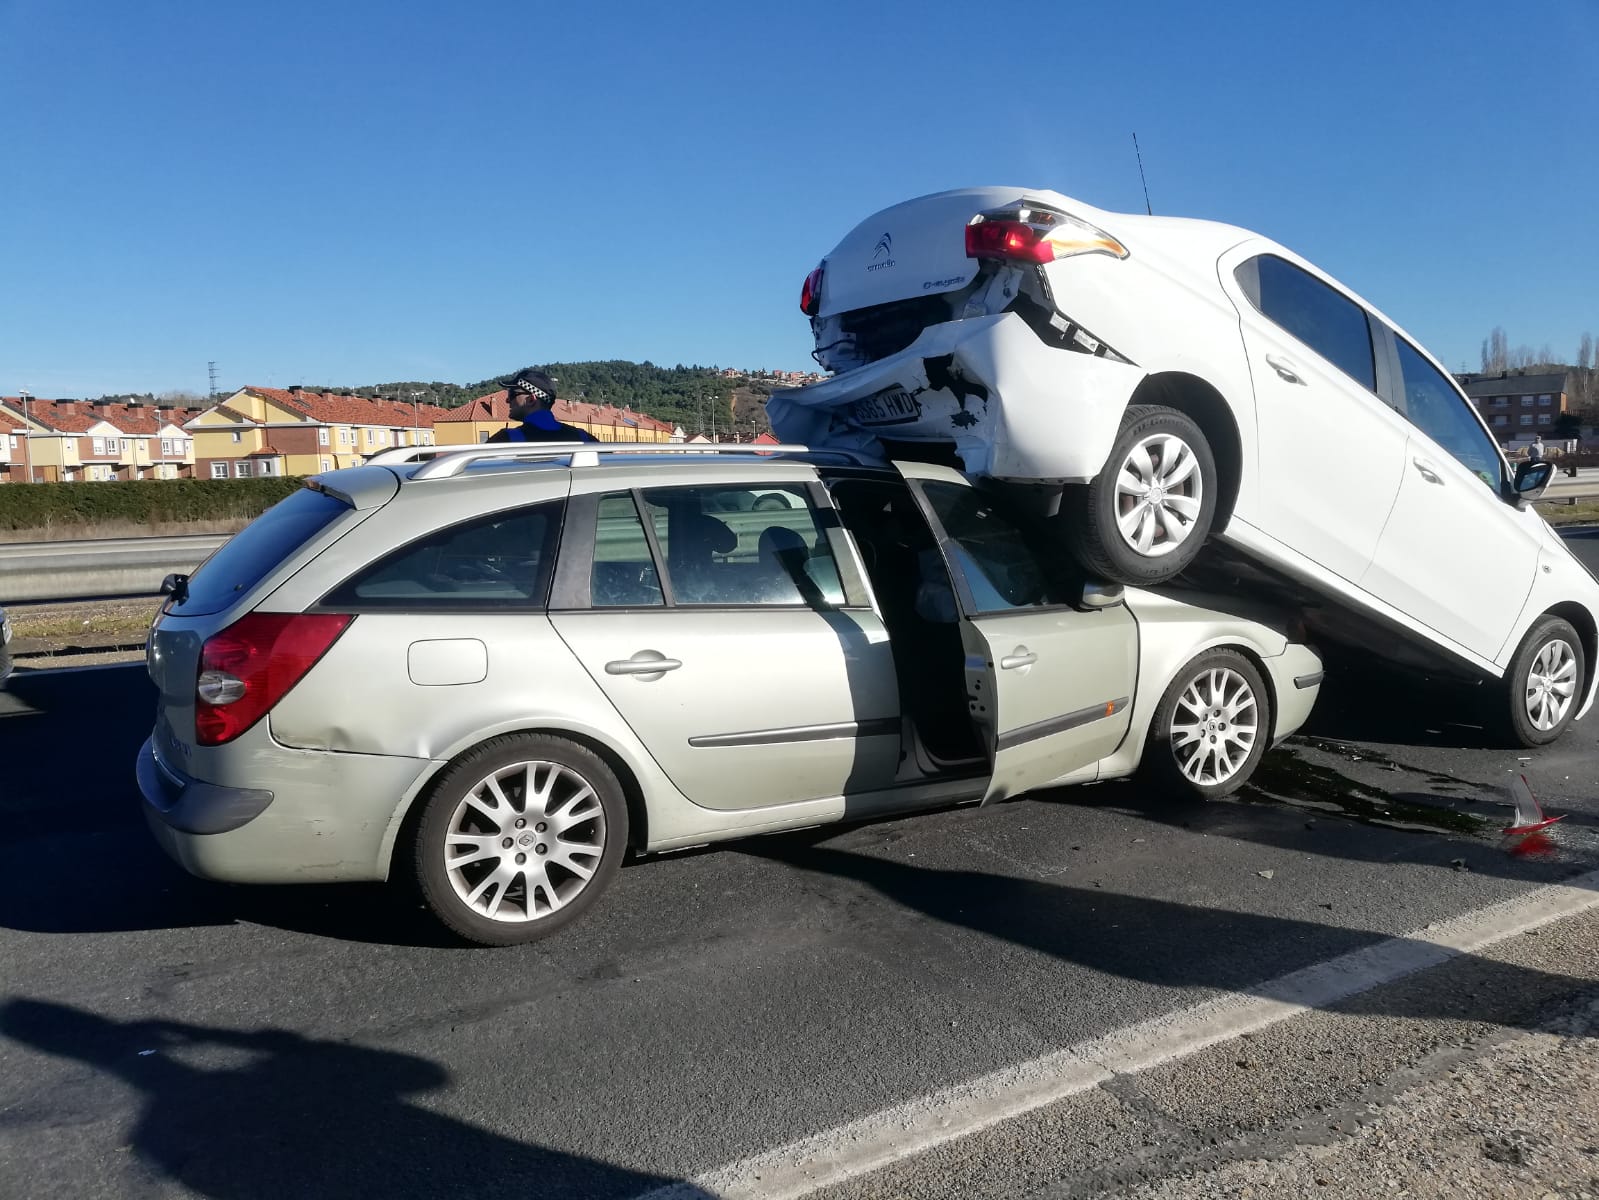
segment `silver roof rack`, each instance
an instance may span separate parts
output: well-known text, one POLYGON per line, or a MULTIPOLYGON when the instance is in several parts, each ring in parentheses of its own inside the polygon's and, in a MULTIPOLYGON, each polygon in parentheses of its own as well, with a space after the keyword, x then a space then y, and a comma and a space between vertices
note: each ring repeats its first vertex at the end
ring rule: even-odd
POLYGON ((562 441, 542 443, 504 443, 458 446, 434 446, 404 447, 383 451, 365 460, 368 465, 393 465, 426 460, 411 476, 412 481, 452 477, 460 474, 472 463, 488 460, 547 460, 565 458, 570 468, 598 466, 602 456, 661 453, 766 456, 809 452, 807 446, 795 444, 641 443, 577 443, 562 441))

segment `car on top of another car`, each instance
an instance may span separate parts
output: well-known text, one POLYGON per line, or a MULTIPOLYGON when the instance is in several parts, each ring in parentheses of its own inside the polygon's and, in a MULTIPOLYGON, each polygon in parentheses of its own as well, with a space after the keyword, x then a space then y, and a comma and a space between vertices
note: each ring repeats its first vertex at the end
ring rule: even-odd
POLYGON ((1244 584, 1302 606, 1317 638, 1363 649, 1377 641, 1396 662, 1490 684, 1492 721, 1522 746, 1550 742, 1593 703, 1599 585, 1529 504, 1549 482, 1549 463, 1511 465, 1458 383, 1411 335, 1361 297, 1285 247, 1241 228, 1210 221, 1107 212, 1051 190, 983 186, 926 196, 877 212, 844 237, 804 281, 801 300, 827 380, 772 394, 767 413, 778 436, 816 446, 954 464, 970 476, 1010 483, 1056 513, 1064 546, 1092 573, 1140 585, 1245 567, 1244 584))

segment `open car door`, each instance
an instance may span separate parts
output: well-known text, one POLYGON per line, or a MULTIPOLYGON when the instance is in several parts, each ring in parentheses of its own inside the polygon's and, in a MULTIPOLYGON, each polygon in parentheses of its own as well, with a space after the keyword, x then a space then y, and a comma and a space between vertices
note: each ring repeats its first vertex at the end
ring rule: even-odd
POLYGON ((1128 730, 1138 662, 1138 631, 1135 619, 1123 603, 1094 608, 1084 604, 1084 580, 1071 569, 1069 555, 1041 530, 1009 510, 1000 497, 975 487, 953 469, 928 464, 895 463, 933 530, 953 585, 966 655, 965 677, 970 712, 992 757, 992 773, 983 803, 1016 795, 1098 762, 1117 747, 1128 730))

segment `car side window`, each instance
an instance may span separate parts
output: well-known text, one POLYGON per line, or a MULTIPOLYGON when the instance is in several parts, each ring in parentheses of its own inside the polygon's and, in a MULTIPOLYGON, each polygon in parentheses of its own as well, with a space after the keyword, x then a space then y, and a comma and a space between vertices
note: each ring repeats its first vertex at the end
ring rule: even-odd
POLYGON ((1502 461, 1496 445, 1480 424, 1468 404, 1441 374, 1413 347, 1395 334, 1404 395, 1406 418, 1496 492, 1502 480, 1502 461))
POLYGON ((967 582, 978 614, 1070 604, 1077 592, 1059 564, 1062 554, 1038 531, 1032 530, 1003 510, 997 500, 972 487, 933 481, 922 484, 923 492, 948 537, 950 551, 967 582))
POLYGON ((1367 390, 1375 391, 1375 371, 1370 327, 1365 309, 1312 275, 1284 259, 1268 253, 1251 259, 1236 268, 1235 277, 1252 304, 1267 318, 1343 371, 1367 390))
POLYGON ((606 494, 599 499, 590 587, 591 603, 594 607, 631 607, 664 606, 665 598, 646 534, 631 491, 606 494))
POLYGON ((781 484, 772 486, 724 485, 647 489, 640 493, 666 564, 666 573, 674 605, 803 605, 814 608, 843 607, 845 600, 837 565, 804 484, 781 484))
POLYGON ((359 607, 450 608, 543 605, 564 505, 549 503, 491 515, 442 529, 400 548, 353 576, 332 593, 324 603, 359 607))

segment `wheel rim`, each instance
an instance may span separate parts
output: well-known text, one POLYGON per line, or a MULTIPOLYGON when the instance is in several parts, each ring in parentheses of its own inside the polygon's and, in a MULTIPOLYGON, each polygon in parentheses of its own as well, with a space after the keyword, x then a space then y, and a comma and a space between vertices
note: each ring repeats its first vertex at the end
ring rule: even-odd
POLYGON ((478 915, 506 923, 525 923, 548 917, 569 905, 590 884, 605 850, 607 831, 604 809, 591 783, 567 765, 546 761, 524 761, 498 769, 471 787, 452 813, 443 847, 446 872, 456 896, 478 915))
POLYGON ((1524 697, 1525 710, 1529 721, 1538 731, 1547 732, 1559 726, 1570 710, 1577 690, 1577 661, 1574 649, 1566 640, 1557 638, 1543 645, 1534 658, 1528 674, 1524 697))
POLYGON ((1196 526, 1202 507, 1204 482, 1194 450, 1179 436, 1161 433, 1144 438, 1131 449, 1117 473, 1116 496, 1117 526, 1123 542, 1142 557, 1165 556, 1184 544, 1196 526))
POLYGON ((1228 782, 1244 767, 1257 740, 1260 712, 1254 690, 1244 676, 1229 668, 1211 668, 1194 677, 1181 694, 1171 724, 1171 746, 1181 772, 1191 782, 1201 785, 1216 785, 1228 782))

